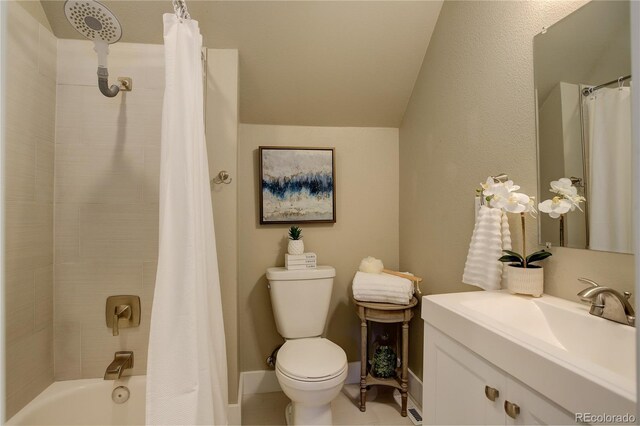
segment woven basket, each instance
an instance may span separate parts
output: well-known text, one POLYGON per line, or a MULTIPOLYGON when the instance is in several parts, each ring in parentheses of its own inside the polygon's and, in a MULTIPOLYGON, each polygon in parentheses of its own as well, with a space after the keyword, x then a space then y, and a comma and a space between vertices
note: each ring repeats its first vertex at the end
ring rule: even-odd
POLYGON ((544 278, 543 267, 534 267, 524 268, 507 265, 507 288, 510 293, 515 294, 524 294, 531 295, 535 297, 540 297, 543 293, 544 278))

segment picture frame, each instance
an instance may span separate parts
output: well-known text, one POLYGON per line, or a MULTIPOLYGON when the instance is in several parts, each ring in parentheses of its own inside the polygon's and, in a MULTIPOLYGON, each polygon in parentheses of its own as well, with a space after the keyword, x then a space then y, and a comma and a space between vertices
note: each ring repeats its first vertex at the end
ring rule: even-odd
POLYGON ((335 148, 326 147, 259 146, 259 153, 260 224, 336 223, 335 148))

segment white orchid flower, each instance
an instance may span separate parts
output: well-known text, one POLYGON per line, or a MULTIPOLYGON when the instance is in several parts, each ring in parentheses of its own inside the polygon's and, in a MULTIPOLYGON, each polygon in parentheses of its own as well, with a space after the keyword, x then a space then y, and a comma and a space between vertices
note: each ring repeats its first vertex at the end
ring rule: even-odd
POLYGON ((520 187, 518 185, 514 185, 513 181, 510 180, 505 182, 495 181, 492 177, 488 177, 485 183, 482 183, 481 185, 483 189, 483 195, 488 199, 493 198, 496 194, 500 194, 509 193, 517 191, 520 187))
POLYGON ((577 196, 577 188, 573 184, 571 180, 567 178, 562 178, 558 180, 550 182, 551 187, 550 191, 567 197, 569 198, 577 196))
POLYGON ((518 186, 516 185, 505 185, 495 189, 495 193, 490 202, 490 206, 501 209, 507 212, 512 213, 535 212, 535 209, 532 198, 527 195, 522 193, 514 192, 513 188, 518 186))
POLYGON ((576 207, 581 211, 580 203, 586 201, 586 198, 577 194, 577 190, 570 178, 560 178, 559 180, 550 182, 551 187, 550 192, 554 193, 559 195, 550 200, 547 200, 541 204, 546 203, 545 208, 552 205, 556 207, 553 209, 554 215, 547 211, 545 212, 550 214, 551 217, 556 218, 560 216, 555 214, 561 210, 565 210, 559 214, 563 214, 569 211, 574 211, 576 207), (566 210, 567 203, 570 207, 566 210))
MULTIPOLYGON (((503 212, 516 213, 520 213, 520 219, 522 228, 523 238, 525 233, 525 212, 529 212, 533 216, 536 211, 534 198, 522 193, 515 192, 521 188, 510 180, 503 182, 496 182, 492 177, 488 177, 486 182, 481 184, 482 188, 482 194, 489 203, 489 207, 501 209, 503 212)), ((519 256, 522 260, 522 265, 525 269, 531 258, 537 255, 541 255, 542 252, 537 252, 526 258, 525 245, 524 237, 521 242, 522 244, 522 255, 511 252, 509 253, 519 256)), ((547 253, 543 256, 547 257, 551 254, 547 253)), ((505 257, 499 258, 503 262, 505 257)))
POLYGON ((504 187, 506 188, 508 192, 514 192, 521 188, 520 187, 520 186, 514 184, 513 181, 509 180, 504 183, 504 187))
POLYGON ((552 199, 546 200, 542 202, 538 205, 538 208, 541 212, 548 213, 551 218, 557 218, 566 213, 575 209, 575 206, 571 202, 564 198, 559 196, 557 196, 552 199))
POLYGON ((482 183, 481 185, 483 189, 483 195, 486 197, 492 197, 495 193, 495 189, 503 185, 503 183, 499 182, 495 182, 493 178, 492 177, 488 177, 485 183, 482 183))
POLYGON ((585 197, 578 195, 574 195, 576 196, 568 197, 564 197, 568 199, 568 201, 572 203, 572 211, 576 208, 578 208, 581 212, 583 211, 581 207, 580 208, 580 203, 586 201, 585 197))

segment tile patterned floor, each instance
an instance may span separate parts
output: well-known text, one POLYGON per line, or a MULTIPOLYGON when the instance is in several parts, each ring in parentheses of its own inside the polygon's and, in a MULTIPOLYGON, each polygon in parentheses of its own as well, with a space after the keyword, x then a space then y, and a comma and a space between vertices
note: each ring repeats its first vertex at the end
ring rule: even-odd
MULTIPOLYGON (((388 387, 374 387, 368 392, 366 412, 360 412, 359 407, 359 385, 355 384, 345 385, 340 395, 332 402, 333 424, 339 425, 411 425, 409 418, 400 416, 400 407, 393 398, 393 389, 388 387)), ((242 425, 285 425, 284 411, 290 400, 281 392, 244 395, 242 403, 242 425)))

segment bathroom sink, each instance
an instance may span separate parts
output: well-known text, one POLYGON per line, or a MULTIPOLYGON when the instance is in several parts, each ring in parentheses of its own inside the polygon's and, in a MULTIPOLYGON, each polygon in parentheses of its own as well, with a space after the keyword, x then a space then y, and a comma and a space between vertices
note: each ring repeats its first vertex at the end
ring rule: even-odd
POLYGON ((573 412, 594 412, 598 409, 608 412, 615 408, 616 412, 635 412, 636 395, 635 378, 635 328, 590 315, 588 305, 544 295, 540 298, 513 295, 505 291, 481 291, 427 296, 423 298, 422 315, 423 319, 504 370, 545 395, 551 395, 560 405, 573 412))
POLYGON ((635 328, 590 315, 588 306, 548 296, 537 299, 520 296, 514 296, 500 292, 491 297, 484 297, 479 300, 462 301, 462 305, 496 321, 503 322, 517 333, 526 334, 600 366, 627 377, 635 377, 635 328))

